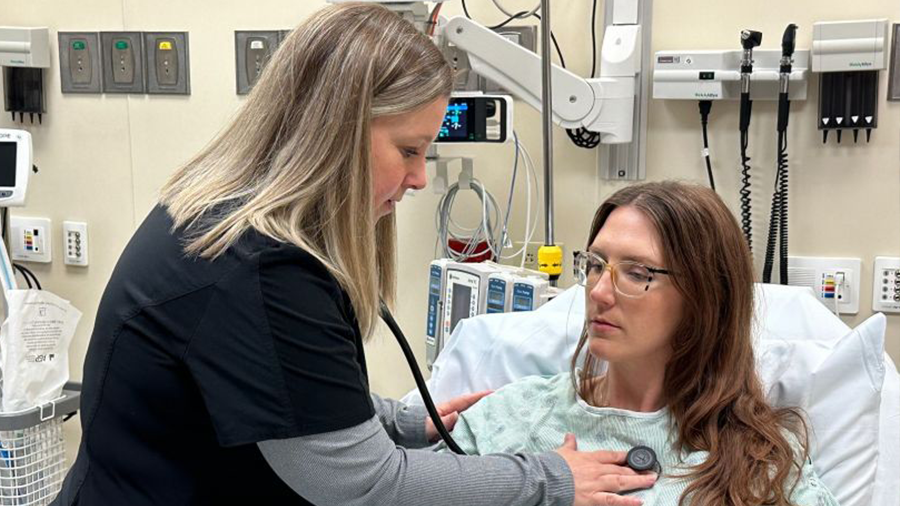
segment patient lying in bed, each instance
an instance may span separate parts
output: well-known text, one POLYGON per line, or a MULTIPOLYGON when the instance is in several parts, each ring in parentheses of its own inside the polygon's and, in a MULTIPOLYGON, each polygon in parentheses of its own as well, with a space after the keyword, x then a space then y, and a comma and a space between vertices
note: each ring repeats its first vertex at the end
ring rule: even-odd
POLYGON ((751 256, 736 221, 715 193, 702 187, 669 182, 638 185, 620 190, 601 206, 594 219, 587 249, 576 260, 576 275, 585 288, 585 325, 573 359, 573 372, 554 376, 525 378, 503 387, 461 414, 452 435, 466 453, 539 452, 555 449, 566 433, 575 434, 580 450, 628 450, 640 444, 654 449, 660 462, 660 478, 651 489, 632 492, 647 504, 723 505, 792 504, 804 506, 832 506, 838 503, 817 477, 808 458, 806 426, 799 411, 768 406, 754 364, 750 333, 753 304, 753 274, 751 256), (583 368, 574 368, 583 354, 583 368))

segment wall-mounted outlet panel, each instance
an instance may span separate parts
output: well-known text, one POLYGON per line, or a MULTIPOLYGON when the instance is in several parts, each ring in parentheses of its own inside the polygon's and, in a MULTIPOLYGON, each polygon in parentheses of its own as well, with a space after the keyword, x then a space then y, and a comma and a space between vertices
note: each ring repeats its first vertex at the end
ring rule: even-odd
POLYGON ((862 274, 862 263, 860 259, 856 258, 797 257, 791 256, 788 260, 788 279, 790 285, 801 286, 807 286, 813 289, 817 297, 825 306, 834 311, 836 306, 841 314, 855 314, 859 312, 860 289, 860 282, 862 274))
POLYGON ((190 95, 189 37, 187 32, 145 32, 143 36, 144 52, 144 59, 146 63, 147 94, 165 94, 190 95))
POLYGON ((51 237, 51 220, 44 218, 34 218, 10 216, 10 240, 11 256, 13 260, 43 263, 50 263, 52 258, 51 237))
POLYGON ((873 272, 873 311, 877 311, 891 313, 900 313, 900 257, 876 257, 873 272))
POLYGON ((235 31, 236 88, 239 95, 248 94, 259 78, 266 64, 277 48, 281 39, 281 32, 277 30, 270 31, 235 31))
POLYGON ((64 257, 64 263, 67 265, 82 266, 88 266, 88 235, 87 224, 82 222, 63 221, 63 243, 65 248, 64 257))
POLYGON ((103 92, 108 93, 145 93, 145 88, 144 84, 143 39, 141 32, 100 32, 101 46, 101 59, 103 71, 103 92))
POLYGON ((61 86, 62 93, 102 93, 102 78, 99 34, 91 32, 58 32, 58 39, 61 86))

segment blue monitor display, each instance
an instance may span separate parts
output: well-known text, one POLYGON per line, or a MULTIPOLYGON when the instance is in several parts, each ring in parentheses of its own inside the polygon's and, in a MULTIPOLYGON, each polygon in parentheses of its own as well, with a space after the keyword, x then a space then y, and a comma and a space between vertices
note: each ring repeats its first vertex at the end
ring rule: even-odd
POLYGON ((449 103, 437 140, 465 140, 471 137, 468 131, 468 118, 469 104, 465 102, 449 103))

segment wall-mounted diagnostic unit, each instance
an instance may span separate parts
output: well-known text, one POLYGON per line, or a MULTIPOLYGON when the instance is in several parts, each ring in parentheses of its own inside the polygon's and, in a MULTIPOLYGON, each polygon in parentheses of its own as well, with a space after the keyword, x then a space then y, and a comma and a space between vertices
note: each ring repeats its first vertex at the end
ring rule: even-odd
MULTIPOLYGON (((660 51, 655 54, 653 80, 653 99, 702 100, 739 100, 741 95, 741 62, 743 50, 703 50, 689 51, 660 51)), ((779 68, 782 55, 780 50, 755 49, 753 53, 754 69, 750 78, 752 82, 751 93, 752 100, 777 100, 779 96, 779 68)), ((793 55, 793 65, 790 77, 789 97, 791 101, 806 99, 810 52, 806 50, 796 50, 793 55)))
POLYGON ((7 207, 24 206, 30 174, 33 166, 32 141, 30 133, 24 130, 6 129, 0 129, 0 207, 7 207))
POLYGON ((836 140, 840 144, 843 131, 852 131, 854 142, 858 142, 860 129, 865 131, 865 140, 869 142, 873 128, 877 127, 879 71, 887 68, 888 47, 887 43, 888 19, 828 22, 814 23, 813 30, 812 70, 821 73, 819 84, 819 110, 817 126, 823 133, 823 143, 827 142, 829 132, 834 131, 836 140))
POLYGON ((277 30, 268 31, 235 31, 235 54, 237 94, 242 95, 248 94, 259 78, 265 66, 280 44, 282 38, 287 34, 277 30))
POLYGON ((187 32, 143 32, 144 59, 146 63, 147 94, 163 94, 190 95, 190 87, 189 42, 187 32))
POLYGON ((103 70, 102 88, 105 93, 145 93, 143 37, 141 32, 100 32, 101 46, 101 59, 103 70))
POLYGON ((101 59, 99 37, 97 32, 58 32, 58 39, 61 88, 62 93, 102 93, 102 84, 101 59))

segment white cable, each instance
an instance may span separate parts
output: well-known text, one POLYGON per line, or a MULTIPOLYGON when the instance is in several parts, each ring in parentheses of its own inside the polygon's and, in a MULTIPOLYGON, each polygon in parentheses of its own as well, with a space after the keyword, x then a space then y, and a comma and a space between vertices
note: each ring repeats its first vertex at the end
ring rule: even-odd
POLYGON ((534 179, 534 186, 538 188, 536 171, 533 161, 524 146, 520 143, 518 148, 523 154, 522 159, 526 172, 526 211, 525 236, 522 246, 515 252, 500 258, 505 259, 509 259, 521 255, 520 268, 524 268, 525 261, 528 245, 535 231, 537 222, 537 216, 532 219, 532 179, 534 179))
MULTIPOLYGON (((521 255, 521 267, 524 268, 527 249, 537 229, 539 206, 533 206, 533 184, 538 201, 540 197, 540 188, 535 164, 527 149, 517 140, 517 149, 521 150, 523 163, 526 171, 526 213, 525 234, 522 247, 511 255, 502 255, 503 245, 503 234, 501 220, 502 213, 493 195, 477 179, 471 178, 470 187, 482 201, 481 220, 477 226, 469 228, 458 223, 452 218, 452 210, 459 188, 459 183, 454 183, 441 198, 435 212, 435 226, 438 233, 435 244, 435 257, 440 251, 444 257, 459 261, 463 261, 474 255, 476 246, 484 241, 494 257, 498 259, 508 259, 521 255), (454 252, 449 245, 450 238, 467 245, 462 252, 454 252), (496 233, 497 227, 501 227, 500 234, 496 233)), ((510 192, 515 191, 512 186, 510 192)))
MULTIPOLYGON (((492 0, 495 6, 507 16, 512 17, 516 15, 516 13, 508 11, 500 2, 500 0, 492 0)), ((529 12, 527 14, 522 16, 523 18, 533 16, 541 7, 541 2, 542 1, 538 0, 534 8, 529 12)))
POLYGON ((837 281, 837 273, 835 273, 835 281, 834 304, 834 312, 837 317, 840 318, 840 313, 839 302, 842 296, 842 289, 845 283, 846 276, 843 276, 840 282, 837 281))
MULTIPOLYGON (((526 223, 525 230, 528 231, 530 226, 531 210, 531 179, 532 171, 523 153, 520 158, 519 155, 524 148, 521 144, 515 131, 513 133, 516 151, 516 156, 521 159, 522 166, 524 167, 526 187, 526 223)), ((507 230, 508 218, 511 211, 513 196, 515 188, 515 179, 510 188, 510 193, 508 201, 507 215, 504 226, 504 237, 501 238, 501 243, 505 248, 508 241, 508 228, 507 230)), ((502 260, 506 260, 514 258, 521 255, 524 262, 524 260, 527 249, 527 241, 520 248, 513 253, 498 257, 502 260)))
POLYGON ((443 251, 445 257, 459 261, 463 261, 469 258, 475 253, 475 249, 479 243, 485 242, 492 253, 497 251, 496 241, 495 224, 500 222, 500 211, 495 199, 477 179, 471 178, 470 187, 482 201, 482 217, 480 225, 470 229, 459 226, 452 218, 452 207, 459 189, 459 183, 454 183, 440 201, 436 210, 435 220, 438 231, 438 245, 443 251), (465 243, 466 247, 461 253, 454 252, 449 245, 449 238, 465 243), (462 234, 466 232, 473 232, 467 236, 462 234), (453 227, 462 230, 453 231, 453 227), (493 216, 493 224, 491 220, 493 216))
MULTIPOLYGON (((533 222, 529 223, 532 215, 531 210, 531 187, 530 184, 528 188, 529 194, 526 222, 524 246, 526 248, 531 241, 535 233, 538 221, 537 211, 538 213, 541 206, 535 206, 535 214, 533 222)), ((540 203, 541 193, 539 182, 537 178, 537 171, 534 162, 526 148, 522 144, 521 148, 525 158, 527 166, 530 170, 531 175, 533 179, 536 196, 536 201, 540 203)), ((526 253, 527 252, 523 251, 520 267, 524 268, 526 253)))

